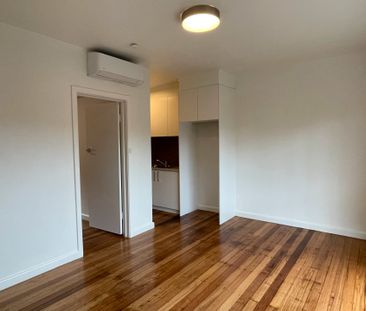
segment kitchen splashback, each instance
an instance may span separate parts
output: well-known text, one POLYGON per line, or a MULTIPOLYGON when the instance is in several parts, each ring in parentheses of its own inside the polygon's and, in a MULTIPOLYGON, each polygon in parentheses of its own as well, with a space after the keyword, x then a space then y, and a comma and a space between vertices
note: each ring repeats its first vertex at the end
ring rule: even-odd
POLYGON ((168 164, 172 167, 179 167, 179 149, 178 137, 151 137, 152 159, 152 164, 155 164, 156 159, 163 161, 168 161, 168 164))

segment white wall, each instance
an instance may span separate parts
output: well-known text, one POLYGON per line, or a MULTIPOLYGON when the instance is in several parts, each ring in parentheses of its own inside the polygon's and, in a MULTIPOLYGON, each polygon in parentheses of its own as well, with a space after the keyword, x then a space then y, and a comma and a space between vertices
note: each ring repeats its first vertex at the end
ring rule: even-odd
POLYGON ((189 122, 180 122, 179 148, 180 174, 180 215, 184 215, 198 209, 218 212, 219 206, 219 145, 218 122, 215 121, 211 122, 199 122, 195 123, 189 122))
POLYGON ((150 124, 149 119, 149 82, 138 88, 127 87, 114 83, 86 77, 86 50, 40 35, 0 23, 0 143, 0 245, 1 249, 0 264, 0 289, 1 289, 81 256, 81 248, 77 244, 72 128, 71 103, 71 85, 75 85, 113 92, 123 93, 129 95, 127 113, 129 184, 129 196, 131 233, 136 234, 152 227, 151 204, 150 124))
POLYGON ((197 168, 196 135, 196 129, 193 123, 181 122, 179 126, 179 176, 180 198, 180 215, 182 216, 197 209, 197 168))
POLYGON ((238 196, 237 210, 239 215, 257 218, 366 238, 366 54, 353 54, 306 62, 295 65, 285 65, 270 69, 241 73, 238 85, 238 102, 237 113, 239 120, 237 140, 238 164, 237 176, 238 196))
POLYGON ((150 91, 150 95, 154 95, 164 97, 175 96, 179 96, 179 84, 176 82, 172 83, 167 84, 152 88, 150 91))
POLYGON ((237 170, 236 166, 237 158, 236 142, 237 136, 237 125, 236 96, 236 89, 232 87, 228 87, 224 85, 220 85, 219 92, 220 110, 219 133, 219 170, 220 204, 220 225, 235 216, 237 199, 237 185, 236 180, 237 170))
POLYGON ((218 212, 219 206, 219 134, 218 121, 210 122, 195 123, 194 125, 196 133, 196 138, 195 143, 197 167, 196 169, 197 177, 197 200, 198 208, 218 212))

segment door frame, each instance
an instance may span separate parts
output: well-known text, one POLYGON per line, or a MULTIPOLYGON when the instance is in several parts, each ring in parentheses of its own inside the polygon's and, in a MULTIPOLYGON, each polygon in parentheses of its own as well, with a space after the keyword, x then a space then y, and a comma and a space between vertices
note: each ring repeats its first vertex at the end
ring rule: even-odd
POLYGON ((127 117, 127 104, 129 99, 128 95, 77 86, 71 86, 72 106, 72 124, 73 146, 74 178, 75 200, 76 211, 77 243, 78 251, 83 255, 82 220, 81 189, 80 168, 79 132, 78 115, 78 96, 100 99, 108 101, 118 102, 120 106, 121 118, 120 135, 121 173, 121 182, 122 186, 121 193, 123 219, 122 222, 123 234, 126 238, 130 236, 129 223, 128 178, 127 153, 127 117))

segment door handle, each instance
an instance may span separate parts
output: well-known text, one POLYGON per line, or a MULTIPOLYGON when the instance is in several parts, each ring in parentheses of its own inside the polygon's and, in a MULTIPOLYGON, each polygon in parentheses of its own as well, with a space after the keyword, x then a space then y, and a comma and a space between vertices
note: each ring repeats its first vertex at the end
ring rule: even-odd
POLYGON ((96 149, 92 148, 91 148, 90 147, 86 149, 87 152, 92 155, 96 155, 96 149))

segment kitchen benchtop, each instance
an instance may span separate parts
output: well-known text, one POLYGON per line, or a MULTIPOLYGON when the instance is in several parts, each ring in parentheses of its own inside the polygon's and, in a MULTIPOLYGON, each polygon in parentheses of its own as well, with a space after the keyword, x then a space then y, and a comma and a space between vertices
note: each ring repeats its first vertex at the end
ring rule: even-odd
POLYGON ((153 167, 152 170, 166 171, 179 172, 179 167, 162 168, 159 167, 153 167))

